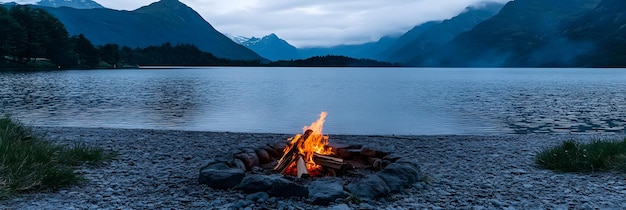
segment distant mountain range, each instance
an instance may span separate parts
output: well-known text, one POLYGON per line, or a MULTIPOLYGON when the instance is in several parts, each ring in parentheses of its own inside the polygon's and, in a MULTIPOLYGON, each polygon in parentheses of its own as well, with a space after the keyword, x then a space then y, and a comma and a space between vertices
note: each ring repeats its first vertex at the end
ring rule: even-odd
MULTIPOLYGON (((68 7, 50 7, 38 6, 54 15, 64 24, 70 35, 82 34, 95 45, 102 45, 112 43, 133 48, 137 47, 158 46, 167 42, 174 44, 192 44, 204 51, 209 52, 218 57, 239 60, 259 60, 266 62, 267 60, 249 49, 234 42, 216 30, 195 11, 191 8, 177 0, 162 0, 132 11, 121 11, 103 8, 91 9, 79 9, 68 7)), ((69 1, 74 2, 79 6, 83 1, 69 1)), ((86 5, 93 1, 84 1, 86 5)), ((63 0, 56 0, 57 4, 63 0)), ((49 1, 45 0, 40 3, 49 1)))
POLYGON ((241 36, 232 36, 230 37, 233 41, 246 47, 252 50, 258 54, 268 59, 273 61, 282 60, 293 60, 303 58, 299 54, 296 48, 274 34, 270 34, 262 38, 258 38, 254 37, 249 38, 241 36))
POLYGON ((39 6, 52 7, 69 7, 79 9, 89 9, 100 8, 104 8, 103 6, 96 2, 91 0, 42 0, 38 2, 35 4, 39 6))
POLYGON ((379 54, 392 45, 396 40, 395 38, 386 36, 379 39, 378 41, 361 44, 353 45, 342 45, 331 47, 321 47, 305 48, 299 49, 299 54, 304 57, 318 56, 331 55, 342 55, 356 58, 369 59, 380 59, 379 54))
POLYGON ((302 59, 315 56, 336 55, 347 56, 356 58, 373 59, 386 61, 403 63, 408 62, 412 55, 435 48, 444 44, 451 40, 458 34, 471 30, 474 26, 496 14, 505 5, 497 3, 483 3, 466 8, 460 15, 443 21, 431 21, 417 26, 398 38, 388 37, 383 37, 376 42, 367 43, 355 45, 342 45, 331 47, 321 47, 303 48, 297 49, 275 35, 271 35, 260 39, 257 38, 231 37, 237 42, 251 49, 261 55, 272 60, 280 59, 285 60, 297 58, 302 59))

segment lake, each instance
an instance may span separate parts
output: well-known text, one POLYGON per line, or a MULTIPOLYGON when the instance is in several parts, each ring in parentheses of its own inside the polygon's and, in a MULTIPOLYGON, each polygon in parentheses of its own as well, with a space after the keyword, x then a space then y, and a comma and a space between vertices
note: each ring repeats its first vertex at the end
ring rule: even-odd
POLYGON ((626 69, 496 69, 398 68, 266 68, 209 67, 205 68, 66 71, 30 72, 0 72, 0 113, 11 115, 27 125, 87 127, 127 128, 296 134, 302 131, 302 127, 316 120, 322 110, 328 112, 323 132, 332 134, 401 135, 468 134, 490 134, 600 132, 624 133, 626 122, 626 69))

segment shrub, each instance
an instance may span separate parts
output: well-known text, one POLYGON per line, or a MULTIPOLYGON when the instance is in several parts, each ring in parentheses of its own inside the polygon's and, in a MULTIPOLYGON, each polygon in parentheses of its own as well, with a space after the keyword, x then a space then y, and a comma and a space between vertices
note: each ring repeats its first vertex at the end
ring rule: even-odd
POLYGON ((94 163, 98 163, 103 161, 110 157, 105 155, 103 151, 99 149, 89 148, 83 145, 79 145, 68 149, 43 140, 36 136, 32 136, 32 131, 19 123, 14 121, 9 118, 0 118, 0 198, 5 198, 15 193, 26 192, 30 192, 40 190, 52 190, 71 185, 80 183, 84 178, 74 173, 72 166, 76 166, 89 161, 94 163))
POLYGON ((597 141, 587 144, 582 144, 573 140, 565 141, 562 145, 540 152, 536 157, 536 163, 541 167, 547 169, 564 172, 587 172, 604 171, 616 169, 626 172, 626 138, 622 141, 597 141))

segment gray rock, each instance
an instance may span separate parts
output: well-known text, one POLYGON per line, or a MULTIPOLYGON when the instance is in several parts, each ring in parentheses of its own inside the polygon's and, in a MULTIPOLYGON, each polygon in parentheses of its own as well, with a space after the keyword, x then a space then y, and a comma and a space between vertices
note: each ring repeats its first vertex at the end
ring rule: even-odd
POLYGON ((269 199, 269 194, 265 192, 258 192, 256 193, 250 194, 246 196, 246 199, 254 202, 261 203, 269 199))
POLYGON ((312 204, 317 205, 327 205, 332 202, 336 201, 338 199, 343 199, 348 198, 349 194, 343 190, 343 186, 338 180, 334 179, 322 179, 311 182, 308 187, 309 197, 308 197, 312 204))
POLYGON ((221 189, 226 189, 234 187, 238 185, 242 180, 245 175, 245 171, 238 168, 230 168, 226 162, 216 161, 211 161, 206 166, 202 167, 198 177, 198 182, 201 184, 205 184, 212 188, 221 189))
POLYGON ((245 171, 247 170, 246 166, 241 159, 235 158, 233 158, 232 163, 232 165, 245 171))
POLYGON ((333 206, 326 208, 322 208, 325 210, 351 210, 351 208, 346 204, 341 204, 333 206))
POLYGON ((275 148, 268 146, 264 146, 260 148, 263 149, 273 158, 280 158, 280 154, 275 148))
POLYGON ((388 160, 392 162, 395 162, 401 159, 402 157, 402 156, 395 154, 390 154, 388 155, 383 158, 384 160, 388 160))
POLYGON ((386 195, 391 191, 388 185, 376 174, 371 174, 361 180, 352 183, 347 186, 347 188, 352 195, 360 199, 369 199, 369 200, 377 198, 386 195))
POLYGON ((242 150, 244 152, 236 154, 235 153, 234 157, 241 160, 245 165, 246 166, 246 170, 250 170, 252 167, 260 165, 259 164, 259 159, 254 149, 250 148, 246 148, 242 150))
POLYGON ((371 205, 372 204, 364 203, 360 203, 359 206, 359 208, 357 209, 362 210, 374 210, 377 208, 371 205))
POLYGON ((397 193, 403 191, 406 187, 410 187, 414 183, 418 181, 420 177, 420 172, 418 168, 417 169, 410 164, 406 163, 392 163, 382 170, 378 175, 389 187, 392 193, 397 193))
POLYGON ((271 188, 268 193, 272 196, 279 197, 305 197, 308 195, 308 191, 307 187, 282 178, 275 180, 272 184, 271 188))
POLYGON ((244 191, 246 193, 267 192, 271 189, 274 182, 279 179, 283 179, 280 176, 276 175, 266 175, 255 174, 247 176, 246 176, 236 188, 236 189, 244 191))
POLYGON ((259 148, 258 148, 254 150, 259 160, 259 164, 266 164, 270 162, 271 162, 271 157, 267 151, 263 149, 259 148))
POLYGON ((235 209, 243 209, 251 205, 252 203, 253 205, 253 202, 248 200, 239 200, 234 206, 235 209))

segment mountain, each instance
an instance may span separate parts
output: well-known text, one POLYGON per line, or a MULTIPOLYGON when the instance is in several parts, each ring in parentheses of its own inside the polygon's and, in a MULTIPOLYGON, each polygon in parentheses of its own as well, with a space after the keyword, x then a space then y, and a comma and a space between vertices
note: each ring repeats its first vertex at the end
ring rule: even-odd
POLYGON ((575 60, 574 65, 581 66, 604 67, 626 67, 626 2, 622 0, 602 0, 594 10, 577 19, 570 22, 566 27, 565 34, 572 42, 581 43, 587 43, 593 47, 590 52, 579 56, 575 60))
POLYGON ((11 6, 15 6, 20 5, 18 3, 14 2, 9 2, 7 3, 0 3, 0 5, 11 7, 11 6))
POLYGON ((379 59, 379 55, 386 49, 392 45, 397 39, 390 37, 386 36, 381 38, 375 42, 370 42, 362 44, 352 45, 342 45, 331 47, 329 47, 299 48, 299 55, 303 58, 307 58, 315 56, 338 55, 351 57, 355 58, 370 59, 379 59))
POLYGON ((400 37, 396 43, 386 50, 383 54, 387 61, 398 62, 404 63, 417 55, 425 53, 437 48, 447 43, 460 34, 471 30, 477 25, 483 21, 494 16, 503 8, 504 4, 498 3, 482 3, 468 7, 460 14, 450 19, 438 22, 433 21, 417 26, 400 37))
POLYGON ((430 21, 425 23, 418 25, 414 27, 410 30, 399 37, 389 46, 382 52, 380 56, 386 60, 400 60, 398 59, 391 59, 393 54, 394 54, 401 49, 408 45, 412 42, 416 40, 425 32, 432 27, 436 25, 441 23, 441 21, 430 21))
POLYGON ((578 42, 570 39, 564 33, 571 22, 594 10, 598 4, 600 0, 516 0, 506 4, 498 14, 482 22, 472 29, 457 36, 450 42, 431 52, 418 55, 411 60, 411 64, 418 66, 447 66, 470 67, 528 67, 571 66, 578 56, 590 53, 594 46, 586 42, 578 42))
POLYGON ((298 55, 298 49, 297 49, 284 40, 279 38, 278 36, 273 33, 262 38, 258 38, 254 37, 250 38, 239 36, 229 37, 234 41, 239 44, 245 46, 260 55, 272 61, 283 60, 291 60, 300 58, 298 55))
POLYGON ((137 47, 158 46, 167 42, 174 44, 192 44, 204 51, 213 53, 216 57, 240 60, 260 60, 265 62, 267 60, 245 47, 235 43, 227 37, 217 31, 195 11, 191 8, 177 0, 162 0, 132 11, 122 11, 107 9, 78 9, 66 7, 55 8, 49 7, 41 7, 55 16, 64 24, 70 35, 82 34, 95 45, 101 45, 112 43, 133 48, 137 47))
POLYGON ((38 2, 35 4, 39 6, 52 7, 69 7, 79 9, 89 9, 100 8, 104 8, 103 6, 94 1, 90 0, 42 0, 38 2))

